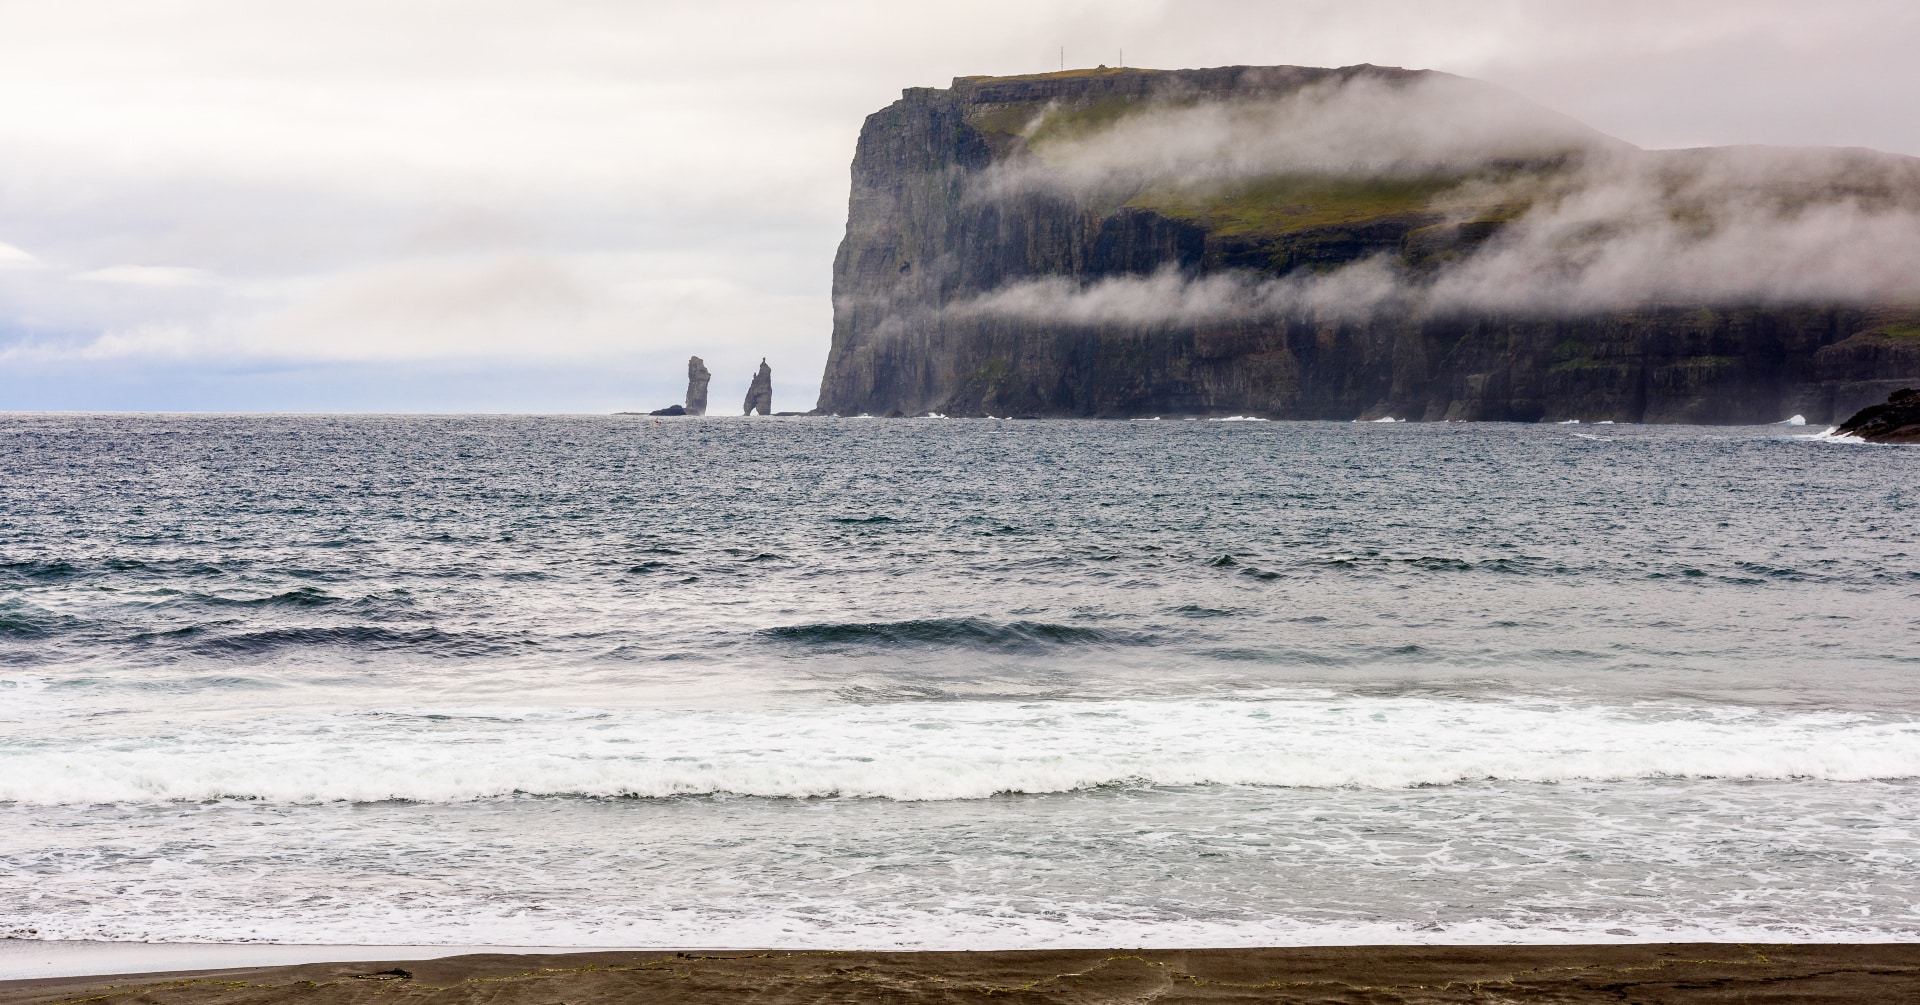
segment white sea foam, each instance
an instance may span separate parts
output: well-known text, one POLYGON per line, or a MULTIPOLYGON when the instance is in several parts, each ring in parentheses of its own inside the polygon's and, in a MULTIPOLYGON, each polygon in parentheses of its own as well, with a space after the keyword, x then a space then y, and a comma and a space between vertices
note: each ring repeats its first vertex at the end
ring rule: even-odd
POLYGON ((1859 714, 1593 706, 1553 702, 1289 695, 1240 699, 907 703, 746 712, 396 710, 278 718, 231 728, 184 729, 149 735, 58 733, 0 746, 0 801, 48 805, 240 798, 289 803, 400 800, 444 803, 516 794, 657 797, 725 793, 776 798, 863 797, 902 800, 978 799, 1000 793, 1049 793, 1112 785, 1406 788, 1486 780, 1547 782, 1685 777, 1858 780, 1920 777, 1920 722, 1859 714))
POLYGON ((1103 949, 1121 945, 1177 949, 1384 945, 1560 945, 1703 942, 1824 943, 1912 941, 1913 930, 1864 918, 1844 927, 1766 922, 1683 921, 1667 917, 1616 916, 1529 924, 1496 920, 1332 922, 1282 917, 1257 921, 1215 921, 1175 918, 1129 919, 1060 911, 1038 916, 985 911, 937 911, 896 908, 774 909, 752 903, 640 915, 625 904, 583 917, 571 912, 534 914, 524 909, 390 910, 375 916, 334 916, 334 912, 269 910, 266 905, 243 918, 150 919, 135 915, 120 918, 48 919, 35 938, 78 941, 271 943, 281 945, 415 945, 645 949, 696 947, 709 949, 977 951, 1011 949, 1103 949))
POLYGON ((1804 426, 1808 423, 1803 415, 1796 414, 1784 420, 1779 424, 1791 426, 1804 426))
POLYGON ((1206 421, 1221 422, 1267 422, 1272 420, 1253 416, 1235 415, 1226 417, 1212 418, 1206 421))

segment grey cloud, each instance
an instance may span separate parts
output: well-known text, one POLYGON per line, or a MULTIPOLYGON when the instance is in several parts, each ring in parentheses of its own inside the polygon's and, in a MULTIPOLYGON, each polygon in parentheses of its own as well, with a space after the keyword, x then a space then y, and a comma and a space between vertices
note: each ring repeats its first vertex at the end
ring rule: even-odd
POLYGON ((75 274, 73 278, 79 281, 113 283, 140 286, 170 287, 211 285, 215 281, 213 275, 205 270, 185 267, 126 265, 116 265, 75 274))
MULTIPOLYGON (((875 2, 667 5, 568 0, 450 3, 77 0, 9 6, 0 56, 0 240, 35 256, 29 263, 0 252, 0 342, 71 362, 83 352, 153 353, 214 368, 240 360, 317 361, 304 403, 323 401, 330 367, 351 356, 375 367, 396 357, 507 371, 549 357, 597 380, 616 370, 639 396, 675 399, 689 352, 705 355, 723 380, 772 351, 781 400, 810 399, 827 343, 828 267, 844 221, 848 161, 861 120, 909 86, 944 86, 952 76, 1043 71, 1064 44, 1070 66, 1115 61, 1166 67, 1246 63, 1399 64, 1488 77, 1636 143, 1844 141, 1920 153, 1920 136, 1900 100, 1920 86, 1913 5, 1872 0, 1820 6, 1778 0, 1542 4, 1512 0, 977 1, 962 10, 875 2), (128 265, 204 270, 207 285, 171 287, 72 281, 76 275, 128 265), (544 262, 557 278, 517 272, 491 316, 459 294, 515 258, 544 262)), ((68 369, 74 397, 102 408, 86 370, 68 369)), ((1211 290, 1186 298, 1192 308, 1264 294, 1211 290)), ((1085 149, 1091 161, 1125 152, 1085 149)))

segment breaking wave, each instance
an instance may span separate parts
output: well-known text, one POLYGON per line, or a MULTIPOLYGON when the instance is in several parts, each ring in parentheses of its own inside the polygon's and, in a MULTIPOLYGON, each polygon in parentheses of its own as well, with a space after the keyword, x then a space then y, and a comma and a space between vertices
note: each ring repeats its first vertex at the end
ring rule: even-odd
POLYGON ((726 794, 786 799, 838 797, 912 801, 975 799, 1010 793, 1056 793, 1104 787, 1243 786, 1390 789, 1486 782, 1548 783, 1669 778, 1880 780, 1920 777, 1920 721, 1852 713, 1792 713, 1674 707, 1627 708, 1542 702, 1298 695, 1249 699, 977 701, 872 704, 761 712, 598 710, 402 710, 288 718, 241 738, 211 727, 143 737, 87 737, 0 746, 0 801, 29 804, 79 804, 240 799, 290 803, 387 801, 450 802, 513 796, 661 798, 726 794))

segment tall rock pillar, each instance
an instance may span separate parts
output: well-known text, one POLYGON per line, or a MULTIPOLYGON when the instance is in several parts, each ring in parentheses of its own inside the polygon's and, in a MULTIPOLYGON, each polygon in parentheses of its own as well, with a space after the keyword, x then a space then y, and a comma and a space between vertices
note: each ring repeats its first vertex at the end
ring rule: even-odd
POLYGON ((684 408, 687 415, 697 416, 705 414, 707 407, 708 387, 711 375, 700 356, 691 356, 688 365, 688 384, 684 408))
POLYGON ((758 371, 753 379, 746 396, 743 414, 750 415, 757 411, 762 415, 771 415, 771 370, 764 357, 758 371))

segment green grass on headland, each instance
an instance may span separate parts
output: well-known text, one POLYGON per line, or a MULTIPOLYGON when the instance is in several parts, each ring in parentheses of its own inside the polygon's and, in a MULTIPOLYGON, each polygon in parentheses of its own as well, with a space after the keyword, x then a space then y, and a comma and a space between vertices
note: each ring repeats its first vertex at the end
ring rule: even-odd
POLYGON ((1435 205, 1436 197, 1459 186, 1461 177, 1441 175, 1368 177, 1318 174, 1289 174, 1195 186, 1162 185, 1149 187, 1130 200, 1128 206, 1151 210, 1167 217, 1192 221, 1222 235, 1281 234, 1425 212, 1435 205))
POLYGON ((1051 80, 1114 76, 1129 74, 1161 74, 1169 71, 1129 67, 1111 67, 1099 66, 1091 68, 1080 68, 1032 74, 1002 76, 984 75, 973 75, 956 78, 956 82, 979 83, 1051 80))

